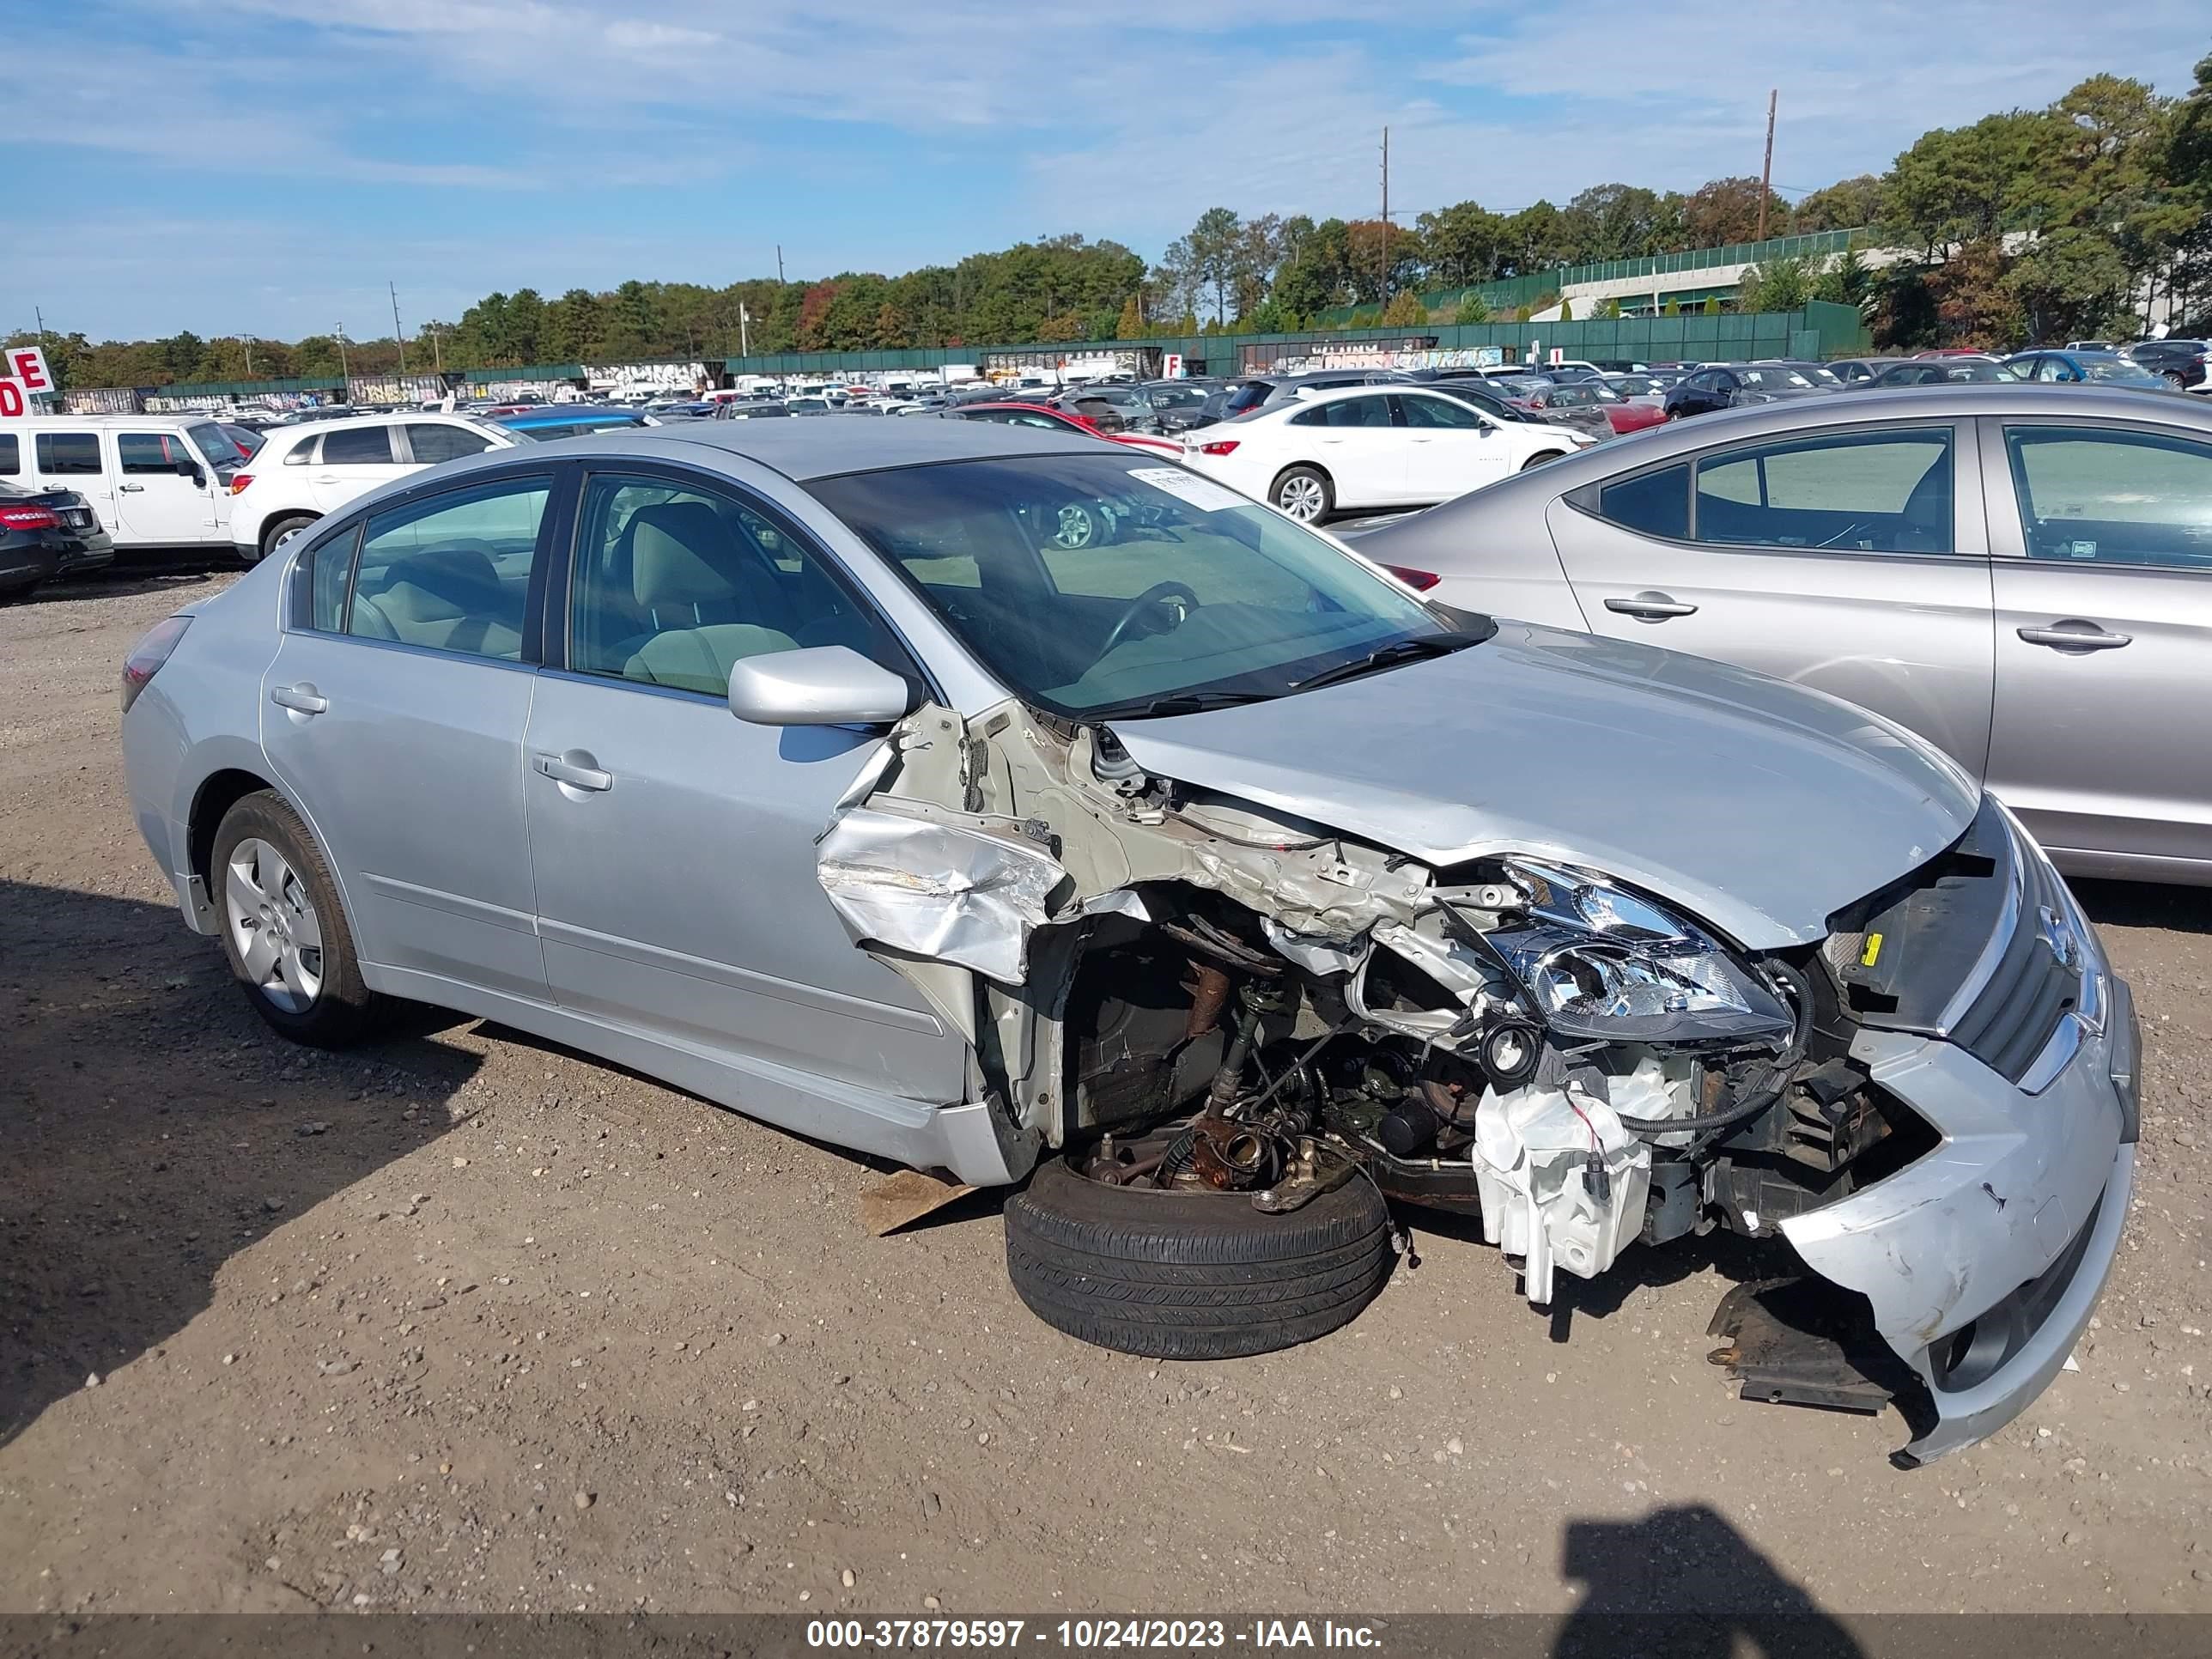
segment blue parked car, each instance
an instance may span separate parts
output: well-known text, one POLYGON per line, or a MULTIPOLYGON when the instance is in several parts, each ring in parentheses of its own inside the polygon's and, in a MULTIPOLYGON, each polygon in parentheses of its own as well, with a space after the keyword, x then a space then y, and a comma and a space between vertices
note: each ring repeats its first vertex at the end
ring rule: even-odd
POLYGON ((495 423, 522 438, 546 441, 586 434, 645 427, 659 422, 635 410, 573 404, 548 405, 520 412, 491 417, 495 423))
POLYGON ((2023 380, 2040 383, 2093 383, 2153 391, 2176 390, 2167 378, 2154 373, 2115 351, 2073 350, 2033 350, 2005 359, 2006 365, 2023 380))

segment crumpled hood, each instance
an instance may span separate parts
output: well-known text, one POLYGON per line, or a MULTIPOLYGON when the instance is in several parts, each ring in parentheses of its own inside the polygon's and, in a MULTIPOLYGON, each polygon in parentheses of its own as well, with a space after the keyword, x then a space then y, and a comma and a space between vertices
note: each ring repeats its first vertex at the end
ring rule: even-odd
POLYGON ((1440 866, 1508 849, 1538 853, 1609 873, 1665 898, 1749 950, 1775 949, 1822 938, 1829 915, 1922 864, 1965 832, 1979 799, 1965 773, 1887 720, 1830 696, 1712 661, 1633 643, 1504 622, 1494 639, 1440 658, 1267 702, 1169 718, 1114 722, 1115 733, 1141 767, 1170 779, 1304 817, 1440 866))

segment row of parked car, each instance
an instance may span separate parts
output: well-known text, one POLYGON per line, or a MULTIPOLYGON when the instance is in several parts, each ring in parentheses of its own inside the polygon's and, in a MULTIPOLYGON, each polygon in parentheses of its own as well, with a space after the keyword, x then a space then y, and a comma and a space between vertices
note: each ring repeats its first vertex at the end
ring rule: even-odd
POLYGON ((198 415, 28 416, 0 424, 0 602, 24 597, 43 583, 89 574, 124 554, 236 556, 256 562, 283 538, 371 489, 437 463, 495 448, 660 422, 644 409, 565 404, 535 404, 465 414, 398 406, 378 413, 328 405, 282 419, 218 418, 198 415))

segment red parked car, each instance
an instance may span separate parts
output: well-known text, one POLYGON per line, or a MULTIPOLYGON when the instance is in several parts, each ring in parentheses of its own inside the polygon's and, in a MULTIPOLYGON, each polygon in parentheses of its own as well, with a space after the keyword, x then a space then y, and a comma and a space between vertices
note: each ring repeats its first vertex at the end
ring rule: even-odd
POLYGON ((1144 434, 1108 432, 1092 419, 1069 410, 1037 404, 1012 401, 972 404, 937 411, 942 418, 980 420, 1081 434, 1135 448, 1148 450, 1181 461, 1183 451, 1180 443, 1144 434))

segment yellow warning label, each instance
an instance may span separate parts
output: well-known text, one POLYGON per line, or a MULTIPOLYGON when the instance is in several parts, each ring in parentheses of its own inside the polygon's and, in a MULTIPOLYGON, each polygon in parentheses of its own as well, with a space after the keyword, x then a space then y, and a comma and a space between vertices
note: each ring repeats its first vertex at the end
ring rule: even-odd
POLYGON ((1877 933, 1868 935, 1861 958, 1861 966, 1870 968, 1875 965, 1882 946, 1884 935, 1877 933))

